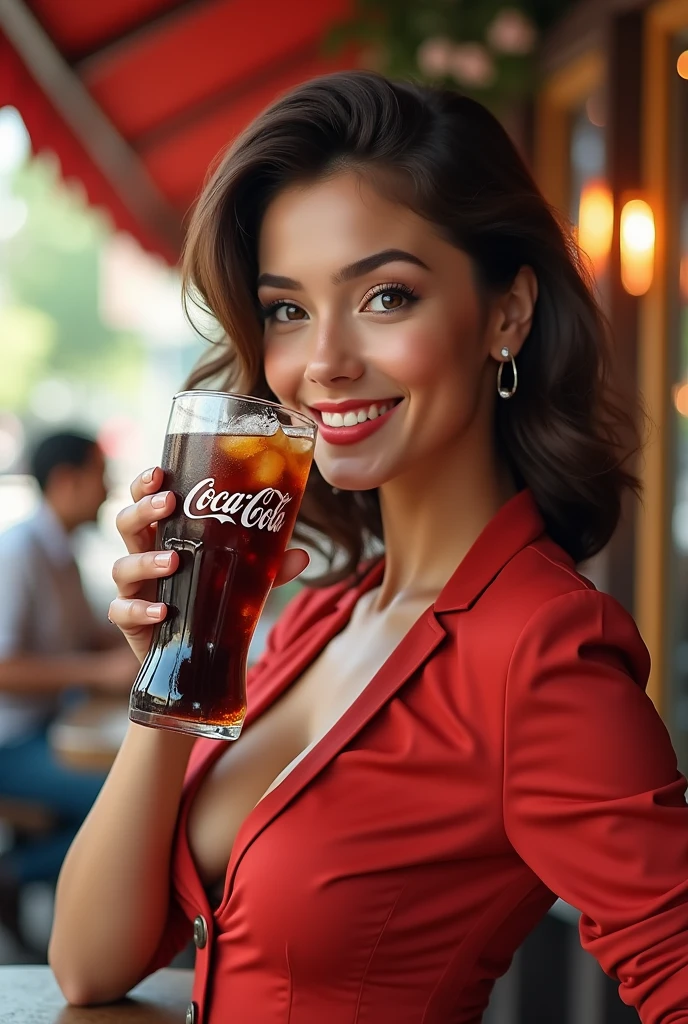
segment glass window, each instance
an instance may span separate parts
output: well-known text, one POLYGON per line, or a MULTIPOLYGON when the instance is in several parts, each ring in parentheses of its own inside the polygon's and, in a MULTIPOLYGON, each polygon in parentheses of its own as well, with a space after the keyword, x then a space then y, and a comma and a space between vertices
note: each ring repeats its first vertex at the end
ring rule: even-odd
POLYGON ((570 159, 569 216, 573 224, 579 225, 581 204, 586 188, 592 183, 601 183, 605 181, 606 169, 605 107, 602 90, 597 90, 589 95, 572 113, 570 141, 570 159))
MULTIPOLYGON (((599 292, 602 296, 612 238, 613 222, 613 201, 606 179, 606 107, 604 89, 600 86, 588 94, 570 113, 569 147, 568 217, 576 232, 578 243, 589 259, 599 292)), ((581 566, 581 570, 601 590, 608 589, 606 561, 604 551, 581 566)))
POLYGON ((604 92, 601 87, 594 91, 572 112, 570 138, 569 179, 569 219, 575 227, 580 247, 589 259, 599 292, 603 297, 613 229, 613 200, 606 178, 606 108, 604 92))
POLYGON ((669 233, 669 318, 673 413, 669 471, 671 524, 669 560, 669 592, 666 608, 668 616, 669 665, 668 719, 683 771, 688 770, 688 28, 675 41, 671 72, 672 88, 671 120, 669 136, 671 141, 669 211, 667 222, 669 233))

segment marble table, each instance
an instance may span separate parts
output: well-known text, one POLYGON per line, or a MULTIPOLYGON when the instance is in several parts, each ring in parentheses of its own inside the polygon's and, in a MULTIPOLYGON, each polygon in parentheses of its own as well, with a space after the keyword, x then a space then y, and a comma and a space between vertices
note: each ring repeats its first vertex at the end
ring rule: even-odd
POLYGON ((3 1024, 116 1024, 184 1024, 191 993, 193 974, 192 970, 164 969, 147 979, 134 989, 126 999, 114 1004, 94 1007, 75 1007, 67 1005, 48 966, 0 966, 0 1019, 3 1024))

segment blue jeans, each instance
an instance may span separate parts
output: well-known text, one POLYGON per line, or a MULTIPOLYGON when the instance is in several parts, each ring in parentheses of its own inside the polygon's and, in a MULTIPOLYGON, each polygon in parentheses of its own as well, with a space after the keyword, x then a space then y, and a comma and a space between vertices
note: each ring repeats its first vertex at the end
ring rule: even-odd
POLYGON ((0 796, 36 803, 52 812, 59 822, 54 830, 44 836, 18 843, 1 858, 20 884, 35 881, 52 881, 56 879, 66 852, 95 799, 104 781, 105 775, 71 770, 61 765, 52 752, 45 733, 41 733, 7 746, 0 746, 0 796))

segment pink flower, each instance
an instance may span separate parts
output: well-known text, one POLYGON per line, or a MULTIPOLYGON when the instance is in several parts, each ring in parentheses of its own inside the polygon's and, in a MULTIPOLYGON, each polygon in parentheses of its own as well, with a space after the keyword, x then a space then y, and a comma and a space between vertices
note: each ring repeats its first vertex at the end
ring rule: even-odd
POLYGON ((450 61, 453 49, 452 43, 448 38, 440 37, 432 37, 425 40, 418 49, 416 57, 418 66, 422 73, 429 77, 440 77, 450 72, 450 61))
POLYGON ((523 55, 531 52, 534 47, 537 37, 537 31, 535 26, 529 18, 521 11, 515 8, 505 7, 499 11, 488 27, 486 34, 487 41, 491 48, 501 53, 517 55, 523 55))
POLYGON ((452 48, 450 59, 450 72, 459 84, 480 88, 485 88, 492 84, 496 76, 496 69, 492 58, 486 48, 480 43, 471 42, 457 45, 452 48))

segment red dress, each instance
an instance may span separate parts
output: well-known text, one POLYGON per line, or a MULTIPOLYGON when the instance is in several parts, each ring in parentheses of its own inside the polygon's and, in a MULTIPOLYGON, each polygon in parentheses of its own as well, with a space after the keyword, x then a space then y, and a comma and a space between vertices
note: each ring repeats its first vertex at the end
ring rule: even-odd
MULTIPOLYGON (((619 982, 622 999, 637 1009, 644 1024, 688 1023, 688 819, 683 780, 664 726, 644 691, 650 659, 630 616, 576 573, 571 560, 548 538, 531 494, 521 491, 491 521, 438 597, 339 721, 250 813, 235 838, 220 907, 211 910, 186 842, 186 816, 195 789, 225 745, 211 740, 196 743, 186 780, 173 855, 173 895, 166 934, 146 973, 165 965, 194 932, 198 948, 191 1019, 201 1024, 478 1024, 495 979, 505 971, 515 950, 558 895, 582 911, 581 942, 619 982)), ((300 593, 273 631, 268 649, 251 674, 247 727, 281 695, 348 620, 359 596, 380 581, 383 566, 377 564, 358 584, 300 593)))

